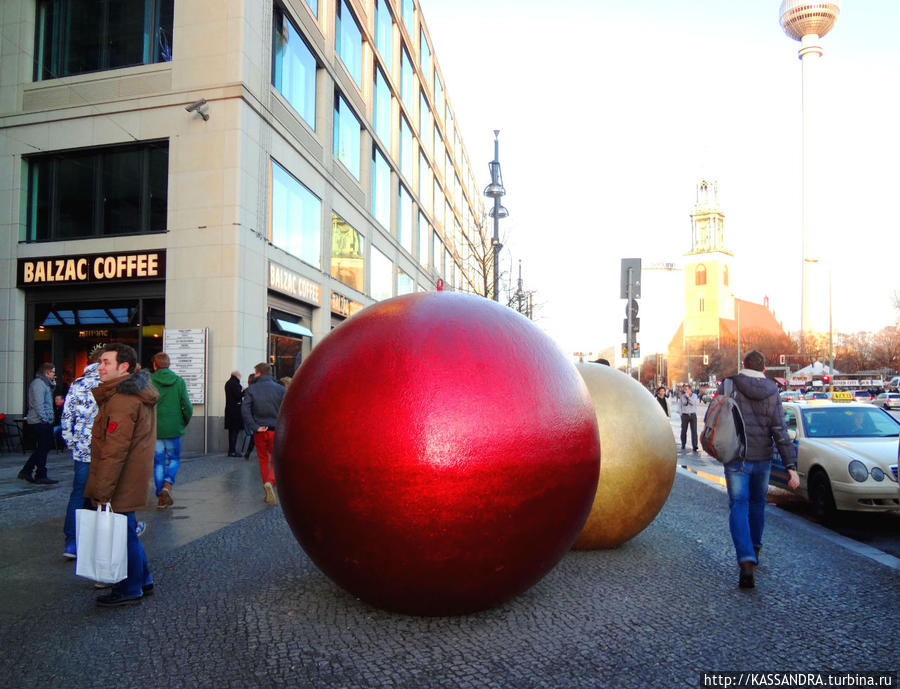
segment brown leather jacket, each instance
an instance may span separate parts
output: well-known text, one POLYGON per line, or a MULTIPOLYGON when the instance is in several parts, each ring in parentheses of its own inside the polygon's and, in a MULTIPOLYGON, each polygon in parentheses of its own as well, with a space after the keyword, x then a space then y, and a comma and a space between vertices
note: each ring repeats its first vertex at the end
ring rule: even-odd
POLYGON ((133 511, 145 507, 151 477, 156 437, 156 419, 155 406, 159 396, 146 370, 140 370, 132 374, 102 383, 91 391, 99 408, 92 427, 90 471, 84 494, 95 505, 109 501, 113 510, 120 513, 133 511))

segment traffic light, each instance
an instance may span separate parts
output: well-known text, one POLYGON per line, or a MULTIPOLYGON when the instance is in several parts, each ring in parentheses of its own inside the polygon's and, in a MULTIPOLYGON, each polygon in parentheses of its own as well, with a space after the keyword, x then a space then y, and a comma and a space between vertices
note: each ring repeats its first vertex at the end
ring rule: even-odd
POLYGON ((831 377, 827 375, 823 375, 825 376, 822 376, 822 383, 825 384, 826 384, 830 383, 831 377))
POLYGON ((779 355, 779 361, 780 365, 784 365, 786 360, 786 356, 784 354, 780 354, 782 355, 779 355))
POLYGON ((703 357, 703 364, 704 366, 708 366, 709 364, 709 356, 706 354, 704 354, 703 357))

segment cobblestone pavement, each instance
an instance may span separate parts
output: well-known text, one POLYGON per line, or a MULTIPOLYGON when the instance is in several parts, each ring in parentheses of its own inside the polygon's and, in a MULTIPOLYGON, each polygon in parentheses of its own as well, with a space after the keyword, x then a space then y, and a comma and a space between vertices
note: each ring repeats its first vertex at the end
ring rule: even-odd
MULTIPOLYGON (((571 552, 532 589, 495 609, 463 617, 415 618, 375 610, 334 585, 313 566, 291 535, 279 508, 264 505, 255 463, 218 456, 187 458, 174 493, 177 510, 139 512, 151 524, 144 538, 156 585, 154 595, 135 607, 109 610, 95 608, 92 583, 73 577, 71 561, 61 560, 61 521, 72 473, 59 466, 60 486, 30 493, 0 492, 0 636, 3 687, 404 687, 412 689, 435 687, 702 687, 704 670, 804 671, 900 669, 900 644, 897 637, 899 569, 856 552, 817 527, 771 507, 756 590, 740 590, 726 518, 727 499, 722 488, 680 468, 670 498, 654 522, 628 543, 609 551, 571 552), (194 531, 182 527, 191 521, 201 525, 194 531)), ((21 461, 0 457, 0 485, 13 481, 21 461)))

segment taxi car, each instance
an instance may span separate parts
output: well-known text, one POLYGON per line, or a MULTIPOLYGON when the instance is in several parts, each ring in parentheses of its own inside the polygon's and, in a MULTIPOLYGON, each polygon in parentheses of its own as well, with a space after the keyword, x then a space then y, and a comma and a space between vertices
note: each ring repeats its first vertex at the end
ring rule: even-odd
MULTIPOLYGON (((892 415, 877 407, 850 401, 846 402, 818 401, 783 403, 783 411, 788 432, 798 451, 798 469, 800 485, 796 492, 808 499, 817 518, 824 520, 832 518, 837 510, 881 512, 900 510, 900 493, 898 489, 898 446, 900 423, 892 415)), ((774 452, 770 484, 786 489, 788 477, 776 447, 774 452)))

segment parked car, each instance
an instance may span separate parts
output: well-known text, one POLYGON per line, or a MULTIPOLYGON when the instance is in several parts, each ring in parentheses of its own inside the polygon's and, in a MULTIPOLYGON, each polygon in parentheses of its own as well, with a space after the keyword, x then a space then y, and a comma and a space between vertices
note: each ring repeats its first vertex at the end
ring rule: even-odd
POLYGON ((865 390, 857 390, 852 393, 854 397, 857 401, 864 402, 872 402, 873 396, 869 391, 865 390))
POLYGON ((799 399, 803 396, 796 390, 784 390, 780 393, 782 402, 794 402, 799 399))
POLYGON ((812 391, 805 394, 802 399, 805 400, 826 400, 830 397, 828 391, 812 391))
MULTIPOLYGON (((798 469, 800 485, 796 492, 809 500, 817 517, 823 520, 833 517, 837 510, 868 511, 873 512, 900 511, 900 495, 897 484, 898 440, 900 422, 884 410, 868 405, 834 403, 830 404, 786 403, 784 409, 786 427, 798 450, 798 469)), ((769 480, 772 485, 786 488, 788 477, 776 448, 769 480)))
POLYGON ((885 392, 877 395, 872 403, 877 406, 887 409, 891 409, 900 408, 900 392, 885 392))

